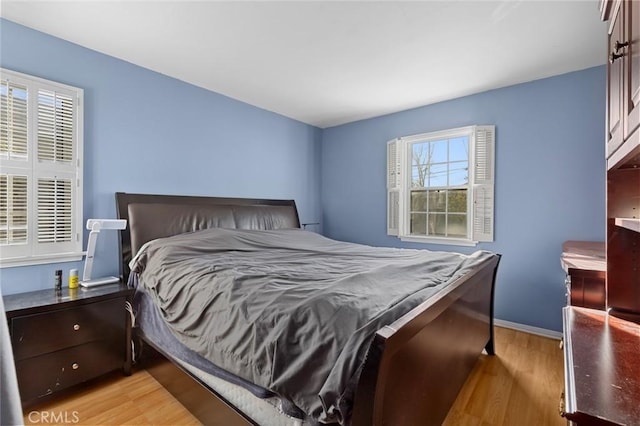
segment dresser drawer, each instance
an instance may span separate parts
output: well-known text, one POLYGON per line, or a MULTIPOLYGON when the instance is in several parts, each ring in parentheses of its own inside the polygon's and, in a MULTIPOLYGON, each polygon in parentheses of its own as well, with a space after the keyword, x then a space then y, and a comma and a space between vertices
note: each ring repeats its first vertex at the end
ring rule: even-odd
POLYGON ((100 340, 30 358, 15 362, 21 399, 24 403, 32 402, 36 399, 123 367, 125 347, 124 338, 118 341, 108 340, 100 340))
POLYGON ((119 298, 77 306, 72 308, 25 316, 14 317, 11 321, 11 333, 14 356, 16 361, 56 351, 89 342, 104 339, 111 340, 119 336, 124 339, 126 320, 124 305, 125 298, 119 298))

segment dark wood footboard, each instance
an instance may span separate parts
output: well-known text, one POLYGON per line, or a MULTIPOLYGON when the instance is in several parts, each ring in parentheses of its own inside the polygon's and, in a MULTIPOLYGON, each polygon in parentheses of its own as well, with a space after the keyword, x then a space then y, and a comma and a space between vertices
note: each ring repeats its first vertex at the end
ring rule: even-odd
POLYGON ((493 355, 493 299, 495 276, 500 256, 496 256, 474 273, 466 276, 419 306, 392 324, 378 331, 370 349, 357 390, 352 422, 355 426, 378 425, 438 425, 442 423, 483 349, 493 355))

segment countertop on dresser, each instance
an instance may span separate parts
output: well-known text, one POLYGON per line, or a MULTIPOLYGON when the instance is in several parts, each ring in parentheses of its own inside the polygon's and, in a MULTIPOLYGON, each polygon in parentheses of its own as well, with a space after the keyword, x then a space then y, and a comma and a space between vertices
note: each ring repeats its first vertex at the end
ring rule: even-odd
POLYGON ((566 417, 581 424, 607 424, 636 425, 640 424, 640 325, 611 315, 604 311, 577 307, 566 307, 563 311, 565 347, 565 381, 566 417))

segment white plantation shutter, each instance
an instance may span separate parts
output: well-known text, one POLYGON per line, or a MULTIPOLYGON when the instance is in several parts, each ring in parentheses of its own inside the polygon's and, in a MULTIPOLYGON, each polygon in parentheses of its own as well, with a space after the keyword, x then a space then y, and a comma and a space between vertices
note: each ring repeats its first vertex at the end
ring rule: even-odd
POLYGON ((38 243, 48 243, 67 242, 72 241, 72 181, 68 179, 47 178, 38 180, 37 189, 37 239, 38 243))
POLYGON ((46 90, 39 90, 38 95, 37 145, 38 147, 38 160, 42 161, 63 162, 69 163, 73 160, 74 130, 74 112, 75 110, 73 100, 70 96, 46 90))
POLYGON ((27 242, 28 196, 28 189, 30 173, 26 169, 28 165, 28 123, 27 118, 28 102, 26 85, 0 78, 0 159, 2 167, 2 173, 0 173, 0 245, 17 247, 14 251, 24 254, 27 242))
POLYGON ((401 206, 402 175, 401 152, 399 140, 395 139, 387 142, 387 234, 396 236, 399 235, 399 230, 401 206))
POLYGON ((0 165, 2 169, 0 176, 0 265, 5 266, 23 265, 66 260, 79 260, 82 255, 82 169, 81 165, 82 143, 82 90, 53 82, 6 70, 0 68, 0 93, 2 100, 0 107, 0 165))
POLYGON ((400 188, 400 179, 401 167, 399 153, 398 141, 399 140, 395 139, 387 142, 387 188, 400 188))
POLYGON ((477 126, 475 130, 473 187, 472 185, 473 199, 472 222, 472 240, 480 242, 489 242, 494 240, 494 199, 495 145, 495 126, 477 126))
POLYGON ((0 174, 0 244, 4 245, 27 244, 27 217, 28 177, 24 175, 18 175, 0 174))
POLYGON ((397 236, 399 231, 399 223, 400 219, 399 215, 400 199, 400 194, 399 190, 388 190, 387 195, 387 234, 390 235, 397 236))
POLYGON ((9 159, 26 161, 28 148, 27 137, 27 90, 26 86, 5 80, 0 80, 0 155, 5 159, 9 159))

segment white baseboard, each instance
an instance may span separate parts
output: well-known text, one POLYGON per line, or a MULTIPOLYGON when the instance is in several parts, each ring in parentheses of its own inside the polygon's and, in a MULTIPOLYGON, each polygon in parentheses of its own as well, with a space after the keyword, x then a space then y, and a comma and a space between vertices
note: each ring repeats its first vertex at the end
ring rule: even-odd
POLYGON ((494 325, 519 331, 526 332, 532 334, 559 340, 562 338, 562 333, 555 331, 522 324, 499 319, 494 319, 494 325))

